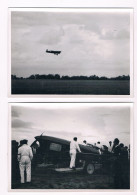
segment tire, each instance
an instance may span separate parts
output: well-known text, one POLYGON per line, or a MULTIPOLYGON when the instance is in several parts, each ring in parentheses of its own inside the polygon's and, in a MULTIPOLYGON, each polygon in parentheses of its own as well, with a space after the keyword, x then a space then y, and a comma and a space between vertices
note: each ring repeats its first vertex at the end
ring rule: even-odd
POLYGON ((90 175, 92 175, 94 172, 95 168, 93 164, 92 163, 88 163, 85 168, 86 173, 90 175))

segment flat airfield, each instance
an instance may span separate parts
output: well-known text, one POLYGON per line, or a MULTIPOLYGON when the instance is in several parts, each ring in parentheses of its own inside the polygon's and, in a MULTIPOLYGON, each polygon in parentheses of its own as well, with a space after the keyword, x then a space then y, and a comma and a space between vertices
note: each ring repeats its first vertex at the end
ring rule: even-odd
POLYGON ((82 171, 78 172, 74 171, 75 172, 56 172, 56 171, 44 168, 38 168, 38 167, 34 170, 32 170, 32 182, 29 184, 19 184, 19 181, 13 182, 12 185, 12 189, 58 189, 114 189, 114 180, 113 175, 111 175, 107 173, 100 172, 100 170, 97 170, 94 174, 90 175, 87 174, 82 171))
POLYGON ((41 95, 44 94, 63 95, 129 95, 130 93, 130 81, 128 80, 56 80, 50 79, 52 80, 32 79, 17 79, 11 81, 11 94, 37 94, 41 95))

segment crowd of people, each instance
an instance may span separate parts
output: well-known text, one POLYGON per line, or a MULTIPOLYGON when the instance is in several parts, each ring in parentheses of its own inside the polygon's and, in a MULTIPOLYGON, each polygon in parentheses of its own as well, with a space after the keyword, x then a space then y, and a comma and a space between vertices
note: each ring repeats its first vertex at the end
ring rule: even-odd
POLYGON ((115 157, 114 162, 114 180, 115 188, 118 189, 129 189, 130 187, 130 153, 129 155, 130 151, 130 149, 128 152, 128 148, 126 145, 125 147, 123 143, 120 143, 120 142, 118 138, 116 138, 113 143, 112 152, 113 152, 115 157))
MULTIPOLYGON (((114 181, 115 189, 129 189, 130 187, 130 158, 129 153, 130 151, 127 146, 124 146, 124 144, 120 142, 118 138, 115 138, 113 142, 112 148, 111 152, 109 150, 108 152, 108 147, 103 147, 99 149, 99 155, 108 154, 106 153, 112 153, 113 155, 113 167, 114 181)), ((28 145, 28 139, 24 139, 20 141, 20 145, 18 147, 18 143, 15 141, 13 141, 12 146, 12 179, 17 178, 15 179, 20 179, 20 183, 22 184, 31 182, 31 162, 33 158, 35 155, 36 151, 28 145), (20 171, 20 175, 18 174, 20 171), (25 171, 25 176, 24 174, 25 171)), ((81 150, 77 140, 77 137, 74 137, 72 141, 70 143, 70 152, 69 150, 70 158, 70 163, 69 168, 75 170, 76 168, 75 162, 76 160, 76 156, 77 152, 81 152, 81 150)), ((91 147, 89 143, 89 146, 86 140, 85 141, 84 139, 83 144, 83 145, 91 147)))
MULTIPOLYGON (((115 189, 129 189, 130 187, 130 149, 122 143, 121 144, 118 138, 115 138, 112 146, 111 153, 109 150, 108 152, 108 147, 105 145, 103 145, 103 147, 99 149, 99 154, 102 155, 108 155, 112 153, 113 155, 113 163, 111 162, 113 165, 114 183, 115 189)), ((74 169, 75 171, 75 166, 76 154, 77 152, 81 152, 80 148, 77 142, 77 137, 74 137, 70 144, 70 155, 71 159, 70 164, 70 169, 74 169)), ((86 140, 84 140, 83 143, 83 145, 88 146, 88 144, 86 140)), ((89 146, 90 148, 90 143, 89 146)))

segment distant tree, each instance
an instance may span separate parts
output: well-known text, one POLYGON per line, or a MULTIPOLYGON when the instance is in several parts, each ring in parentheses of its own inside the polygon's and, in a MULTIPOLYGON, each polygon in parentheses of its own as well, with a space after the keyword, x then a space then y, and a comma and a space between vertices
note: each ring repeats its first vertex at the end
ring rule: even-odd
POLYGON ((11 79, 17 79, 16 75, 11 75, 11 79))
POLYGON ((55 74, 54 78, 55 76, 55 79, 59 79, 58 80, 60 79, 60 75, 59 74, 55 74))
POLYGON ((54 75, 52 74, 48 74, 47 77, 49 79, 54 79, 54 75))
POLYGON ((128 76, 122 75, 121 79, 124 80, 129 80, 130 78, 128 74, 128 76))
POLYGON ((82 80, 88 80, 88 77, 86 76, 79 76, 79 79, 82 80))
POLYGON ((40 75, 39 74, 35 74, 35 79, 40 79, 40 75))
POLYGON ((130 76, 129 75, 125 76, 127 75, 121 75, 123 76, 111 77, 110 80, 130 80, 130 76))
POLYGON ((88 78, 91 80, 99 80, 99 77, 95 75, 92 75, 88 78))
MULTIPOLYGON (((31 75, 25 79, 53 79, 60 80, 60 79, 63 80, 130 80, 130 76, 128 74, 127 76, 125 75, 114 77, 109 78, 105 76, 97 77, 99 76, 94 75, 88 76, 90 77, 81 75, 79 76, 69 76, 67 75, 61 76, 58 74, 54 74, 56 75, 50 74, 46 75, 44 74, 40 75, 38 74, 34 74, 36 75, 31 75)), ((16 75, 11 75, 11 78, 14 79, 24 79, 23 77, 16 77, 16 75)))
POLYGON ((69 80, 69 76, 62 76, 61 80, 62 79, 65 80, 69 80))
POLYGON ((29 75, 29 79, 35 79, 35 75, 31 75, 30 77, 29 75))
POLYGON ((46 75, 42 74, 44 75, 40 75, 40 79, 46 79, 46 75))
POLYGON ((103 76, 99 78, 101 79, 99 80, 107 80, 108 78, 104 76, 103 76))

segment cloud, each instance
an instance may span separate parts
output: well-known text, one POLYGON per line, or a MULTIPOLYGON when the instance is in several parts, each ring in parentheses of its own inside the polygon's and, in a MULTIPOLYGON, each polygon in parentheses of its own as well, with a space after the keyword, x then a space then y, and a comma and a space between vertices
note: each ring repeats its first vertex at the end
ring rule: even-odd
POLYGON ((120 132, 120 134, 130 135, 129 134, 131 133, 129 132, 120 132))
POLYGON ((13 127, 14 129, 14 134, 18 134, 27 135, 29 134, 32 135, 32 129, 29 128, 29 129, 26 128, 25 130, 23 126, 23 129, 22 127, 16 128, 18 127, 13 127))
POLYGON ((116 36, 117 39, 125 39, 129 40, 130 36, 130 34, 129 29, 123 29, 117 33, 116 36))
POLYGON ((120 29, 122 30, 116 29, 102 28, 100 38, 104 40, 127 40, 125 39, 129 40, 130 36, 130 34, 129 29, 120 29))
POLYGON ((31 128, 32 127, 32 123, 30 122, 24 121, 20 119, 13 119, 12 122, 12 128, 31 128))
POLYGON ((13 118, 16 117, 18 118, 20 115, 20 113, 12 107, 12 114, 11 114, 13 118))
POLYGON ((76 75, 85 75, 89 76, 95 74, 99 76, 116 76, 125 74, 126 76, 130 71, 130 62, 129 39, 130 17, 129 13, 119 12, 104 12, 100 10, 94 13, 92 10, 89 12, 31 12, 12 12, 11 25, 11 62, 12 74, 16 74, 18 76, 29 76, 32 74, 45 74, 76 75), (58 50, 62 51, 61 55, 57 56, 45 53, 46 49, 58 50))
POLYGON ((61 39, 64 34, 63 28, 59 26, 58 26, 54 25, 56 26, 51 27, 53 26, 50 26, 45 29, 45 26, 42 31, 42 29, 39 29, 43 32, 41 32, 41 36, 39 42, 40 43, 46 45, 50 45, 48 46, 58 44, 61 40, 61 39))
POLYGON ((81 141, 85 138, 88 142, 95 143, 96 141, 100 141, 104 144, 109 141, 113 141, 115 137, 119 138, 121 143, 130 144, 130 106, 121 104, 93 104, 89 103, 83 104, 78 103, 78 104, 71 103, 65 104, 67 103, 53 103, 55 104, 47 103, 38 104, 34 103, 28 104, 21 104, 14 107, 14 111, 22 113, 18 118, 12 117, 12 138, 20 140, 20 138, 23 135, 28 136, 29 140, 33 141, 35 136, 40 135, 44 132, 44 135, 63 138, 67 140, 71 140, 76 135, 81 141))

